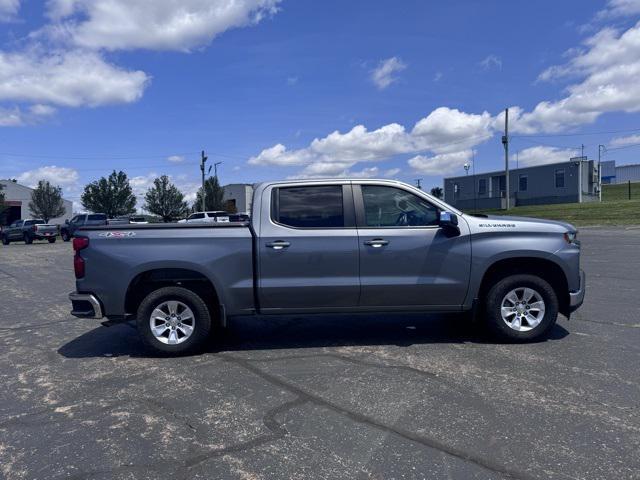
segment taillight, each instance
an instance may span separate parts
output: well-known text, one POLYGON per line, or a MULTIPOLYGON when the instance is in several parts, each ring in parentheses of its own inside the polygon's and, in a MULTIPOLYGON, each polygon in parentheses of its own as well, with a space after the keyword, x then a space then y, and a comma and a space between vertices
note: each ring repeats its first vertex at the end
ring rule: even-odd
POLYGON ((76 237, 74 238, 73 239, 73 248, 76 252, 85 248, 88 247, 89 243, 89 238, 87 237, 76 237))
POLYGON ((73 248, 75 252, 74 259, 74 269, 75 277, 79 279, 84 277, 85 273, 85 263, 84 259, 80 255, 80 250, 81 250, 89 246, 89 238, 85 237, 75 237, 73 240, 73 248))

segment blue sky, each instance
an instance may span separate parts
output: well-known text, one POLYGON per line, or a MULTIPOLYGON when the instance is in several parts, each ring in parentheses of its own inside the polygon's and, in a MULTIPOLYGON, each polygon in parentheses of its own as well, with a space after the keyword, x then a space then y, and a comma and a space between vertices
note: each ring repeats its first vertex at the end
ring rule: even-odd
POLYGON ((503 109, 511 106, 513 163, 531 164, 560 161, 578 152, 584 143, 587 156, 596 157, 599 143, 609 146, 606 156, 621 163, 637 162, 640 140, 640 0, 536 2, 520 1, 459 1, 447 2, 220 0, 51 0, 47 2, 0 0, 0 177, 16 178, 30 185, 45 177, 63 186, 67 198, 78 201, 83 185, 115 168, 124 170, 133 178, 136 191, 141 194, 155 176, 166 173, 191 197, 197 188, 199 150, 205 149, 211 161, 223 161, 218 170, 222 183, 251 182, 279 178, 350 175, 395 178, 410 182, 421 177, 425 188, 441 184, 442 177, 464 173, 463 164, 475 160, 476 171, 503 168, 503 151, 500 142, 503 109))

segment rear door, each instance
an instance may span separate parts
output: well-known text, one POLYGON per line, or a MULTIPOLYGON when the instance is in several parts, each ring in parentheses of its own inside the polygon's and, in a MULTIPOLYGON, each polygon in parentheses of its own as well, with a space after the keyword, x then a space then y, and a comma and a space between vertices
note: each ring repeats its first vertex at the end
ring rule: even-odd
POLYGON ((23 236, 22 225, 23 227, 24 220, 18 220, 11 225, 7 236, 11 239, 21 239, 23 236))
POLYGON ((427 198, 400 185, 377 184, 373 183, 353 184, 360 245, 361 307, 422 307, 427 308, 459 306, 463 303, 468 286, 471 256, 470 238, 466 225, 460 225, 461 235, 452 236, 439 227, 439 208, 427 198))
POLYGON ((338 184, 325 184, 279 185, 266 188, 263 193, 258 236, 259 292, 260 305, 263 311, 335 311, 357 307, 359 295, 358 244, 351 187, 349 181, 338 184))

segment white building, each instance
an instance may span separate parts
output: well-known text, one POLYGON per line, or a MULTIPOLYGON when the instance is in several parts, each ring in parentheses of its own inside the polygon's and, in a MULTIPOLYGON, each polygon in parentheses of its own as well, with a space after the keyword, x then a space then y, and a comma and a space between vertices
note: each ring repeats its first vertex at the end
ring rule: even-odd
POLYGON ((253 186, 250 184, 230 184, 223 187, 224 191, 223 202, 231 202, 235 207, 238 213, 245 213, 251 216, 251 210, 253 194, 253 186))
MULTIPOLYGON (((4 215, 4 223, 9 224, 18 219, 33 218, 35 217, 28 207, 31 200, 31 196, 33 189, 19 184, 10 180, 0 180, 0 183, 3 187, 2 192, 5 198, 5 203, 8 207, 4 215)), ((63 200, 65 214, 59 218, 50 219, 49 223, 54 224, 62 224, 68 219, 72 218, 72 202, 68 200, 63 200)))

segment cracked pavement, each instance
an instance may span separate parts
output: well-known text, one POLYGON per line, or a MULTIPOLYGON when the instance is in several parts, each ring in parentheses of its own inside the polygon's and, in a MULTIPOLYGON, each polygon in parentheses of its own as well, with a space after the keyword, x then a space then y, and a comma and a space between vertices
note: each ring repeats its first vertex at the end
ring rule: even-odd
POLYGON ((102 327, 98 321, 72 318, 66 294, 74 289, 71 244, 13 244, 0 251, 0 479, 352 479, 439 478, 468 479, 640 479, 640 315, 640 229, 582 229, 583 264, 588 280, 585 305, 568 321, 562 317, 548 341, 524 345, 496 344, 456 315, 365 315, 265 317, 232 319, 229 330, 200 355, 180 358, 159 358, 144 349, 131 323, 102 327))

